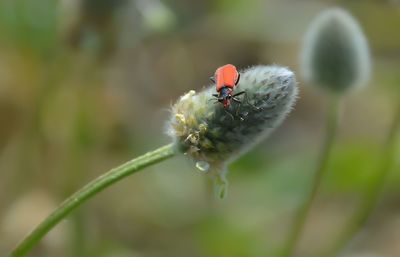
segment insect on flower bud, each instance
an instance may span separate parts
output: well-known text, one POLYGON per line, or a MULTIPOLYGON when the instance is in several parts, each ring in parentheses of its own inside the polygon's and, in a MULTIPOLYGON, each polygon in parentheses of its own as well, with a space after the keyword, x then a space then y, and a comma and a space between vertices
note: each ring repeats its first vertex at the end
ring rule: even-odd
POLYGON ((361 85, 368 79, 370 72, 370 58, 367 41, 361 29, 356 21, 350 14, 343 10, 338 8, 333 8, 323 12, 313 20, 305 38, 302 54, 302 65, 304 77, 311 82, 335 92, 342 92, 350 88, 361 85))
POLYGON ((227 183, 225 177, 227 164, 232 161, 240 154, 251 148, 256 143, 265 137, 282 122, 291 109, 296 99, 298 89, 293 72, 285 68, 274 66, 256 66, 240 72, 241 78, 235 89, 236 92, 245 91, 240 96, 240 102, 232 102, 226 109, 222 104, 217 102, 213 96, 215 92, 215 84, 200 92, 190 91, 179 99, 172 108, 172 117, 168 124, 168 133, 172 138, 177 148, 195 161, 196 167, 210 175, 219 187, 219 196, 224 197, 227 183))

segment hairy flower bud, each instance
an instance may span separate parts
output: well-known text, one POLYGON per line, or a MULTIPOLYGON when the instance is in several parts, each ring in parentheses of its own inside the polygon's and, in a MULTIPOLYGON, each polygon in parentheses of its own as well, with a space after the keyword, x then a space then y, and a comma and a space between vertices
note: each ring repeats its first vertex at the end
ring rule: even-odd
POLYGON ((256 66, 241 72, 240 82, 234 87, 234 92, 246 92, 240 96, 241 103, 233 102, 226 109, 211 95, 217 92, 214 84, 198 93, 193 90, 183 96, 179 100, 172 108, 172 117, 168 124, 168 132, 172 137, 178 149, 189 156, 195 161, 198 168, 207 172, 221 188, 220 196, 225 195, 226 182, 225 177, 226 165, 240 154, 247 150, 258 141, 264 138, 281 123, 290 110, 294 103, 297 95, 297 86, 293 72, 285 68, 274 66, 256 66))
POLYGON ((311 25, 305 38, 302 55, 302 67, 305 78, 316 85, 324 87, 335 92, 342 92, 350 88, 361 85, 368 79, 370 72, 370 58, 367 41, 361 29, 358 24, 352 16, 344 10, 337 8, 333 8, 323 12, 315 18, 311 25))

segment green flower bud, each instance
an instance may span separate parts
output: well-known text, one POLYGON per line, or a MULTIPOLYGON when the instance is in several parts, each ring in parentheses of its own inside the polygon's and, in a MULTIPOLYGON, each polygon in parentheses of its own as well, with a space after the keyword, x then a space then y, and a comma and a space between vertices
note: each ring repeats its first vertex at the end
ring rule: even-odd
POLYGON ((342 92, 350 88, 361 85, 369 78, 370 72, 370 56, 367 41, 361 29, 356 21, 350 14, 343 10, 338 8, 333 8, 323 12, 313 21, 305 38, 302 56, 302 65, 304 77, 311 82, 335 92, 342 92))
POLYGON ((249 149, 256 143, 265 137, 282 122, 291 109, 296 99, 298 89, 293 72, 285 68, 274 66, 256 66, 241 72, 240 82, 234 87, 234 92, 246 92, 240 96, 241 103, 232 101, 229 107, 225 109, 221 103, 215 103, 216 99, 211 95, 217 92, 214 84, 198 93, 193 90, 183 96, 179 100, 172 108, 172 117, 168 124, 168 133, 172 138, 177 148, 195 161, 197 168, 207 172, 220 187, 219 196, 224 197, 227 183, 225 177, 227 164, 249 149))

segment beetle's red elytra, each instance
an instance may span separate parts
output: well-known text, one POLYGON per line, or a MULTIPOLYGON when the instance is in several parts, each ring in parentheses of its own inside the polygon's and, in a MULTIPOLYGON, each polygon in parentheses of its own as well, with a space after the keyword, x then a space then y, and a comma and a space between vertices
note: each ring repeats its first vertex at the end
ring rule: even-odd
POLYGON ((230 105, 232 100, 239 103, 242 102, 236 97, 246 92, 243 91, 235 94, 233 94, 234 87, 238 84, 240 78, 240 74, 237 70, 235 66, 231 64, 226 64, 226 65, 219 67, 216 71, 213 77, 210 78, 212 82, 216 84, 216 88, 217 94, 213 94, 214 97, 216 97, 218 102, 222 103, 224 108, 228 108, 230 105))

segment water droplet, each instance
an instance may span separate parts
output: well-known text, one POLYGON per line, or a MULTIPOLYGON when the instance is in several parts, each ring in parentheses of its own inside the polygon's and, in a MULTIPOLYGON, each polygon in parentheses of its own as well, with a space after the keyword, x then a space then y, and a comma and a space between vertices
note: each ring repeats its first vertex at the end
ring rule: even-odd
POLYGON ((203 172, 207 172, 209 170, 210 166, 210 164, 208 162, 204 161, 197 161, 196 164, 196 168, 201 171, 203 172))

